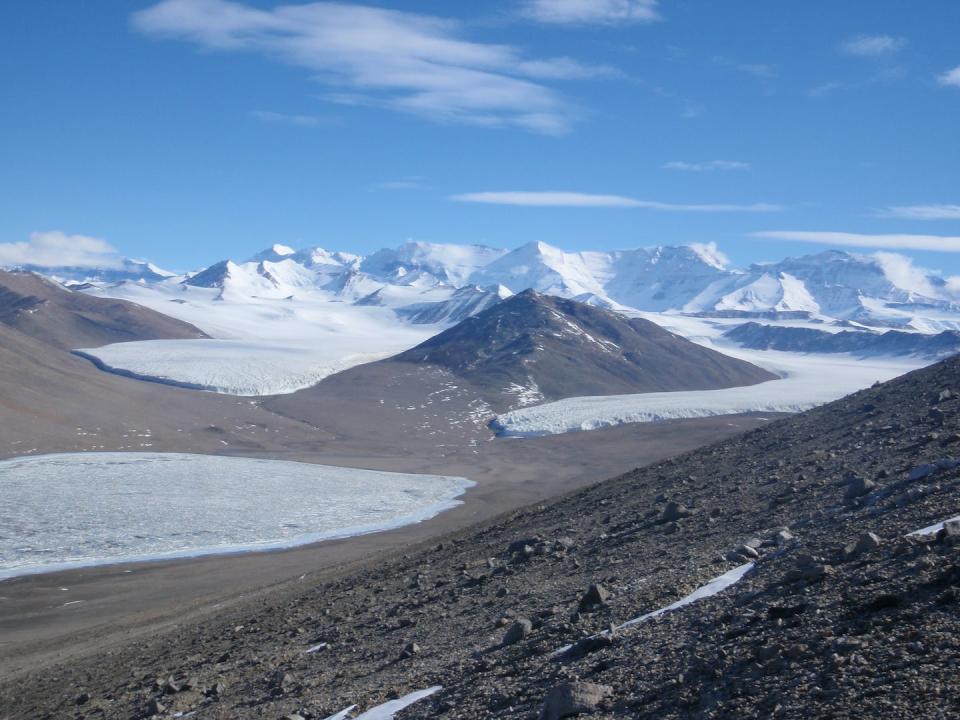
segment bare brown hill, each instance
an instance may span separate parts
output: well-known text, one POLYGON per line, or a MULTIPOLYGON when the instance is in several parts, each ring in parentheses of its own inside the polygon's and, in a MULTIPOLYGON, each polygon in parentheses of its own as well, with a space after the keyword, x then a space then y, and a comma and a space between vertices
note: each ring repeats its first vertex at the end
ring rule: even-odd
POLYGON ((750 385, 773 379, 777 376, 750 363, 695 344, 644 319, 632 318, 584 303, 541 294, 528 289, 460 323, 391 360, 397 362, 438 366, 469 382, 486 395, 529 393, 538 400, 554 400, 575 396, 686 390, 705 390, 750 385))
POLYGON ((54 281, 33 273, 0 271, 0 323, 31 337, 61 349, 69 350, 84 347, 95 347, 118 342, 155 339, 186 339, 207 337, 204 333, 189 324, 127 301, 94 297, 67 289, 54 281))

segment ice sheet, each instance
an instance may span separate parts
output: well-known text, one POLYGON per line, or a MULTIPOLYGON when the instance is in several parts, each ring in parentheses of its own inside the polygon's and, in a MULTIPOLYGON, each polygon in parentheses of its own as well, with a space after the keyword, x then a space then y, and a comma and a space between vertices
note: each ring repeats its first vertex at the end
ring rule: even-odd
POLYGON ((371 533, 422 521, 460 503, 457 499, 472 483, 464 478, 393 473, 283 461, 196 455, 148 453, 81 453, 0 460, 0 579, 79 566, 295 546, 327 539, 371 533))

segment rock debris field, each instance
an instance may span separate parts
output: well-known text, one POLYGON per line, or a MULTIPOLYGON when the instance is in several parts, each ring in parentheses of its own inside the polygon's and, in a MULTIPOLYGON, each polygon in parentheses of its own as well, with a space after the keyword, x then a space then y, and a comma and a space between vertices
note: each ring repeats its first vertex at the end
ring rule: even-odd
POLYGON ((307 577, 212 616, 163 630, 130 644, 4 680, 0 689, 0 718, 248 718, 324 720, 331 717, 390 717, 389 701, 420 694, 396 718, 724 718, 945 718, 960 715, 960 524, 929 528, 960 514, 960 426, 960 361, 952 359, 794 417, 493 521, 335 574, 307 577), (735 581, 683 604, 678 602, 724 575, 735 581), (634 620, 675 604, 680 606, 629 625, 634 620))

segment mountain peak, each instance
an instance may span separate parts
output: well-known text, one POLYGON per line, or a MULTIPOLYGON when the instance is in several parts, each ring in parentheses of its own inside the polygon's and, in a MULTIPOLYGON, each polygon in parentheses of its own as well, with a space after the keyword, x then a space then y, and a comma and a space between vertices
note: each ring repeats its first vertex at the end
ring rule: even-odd
POLYGON ((692 343, 646 320, 626 317, 598 307, 526 289, 393 358, 397 361, 437 365, 475 385, 487 396, 501 396, 507 404, 518 397, 516 388, 527 389, 521 396, 549 400, 574 396, 721 388, 753 384, 776 377, 751 364, 692 343))
POLYGON ((268 248, 259 252, 250 259, 250 262, 257 262, 268 261, 275 262, 295 256, 297 253, 294 249, 282 244, 273 244, 268 248))

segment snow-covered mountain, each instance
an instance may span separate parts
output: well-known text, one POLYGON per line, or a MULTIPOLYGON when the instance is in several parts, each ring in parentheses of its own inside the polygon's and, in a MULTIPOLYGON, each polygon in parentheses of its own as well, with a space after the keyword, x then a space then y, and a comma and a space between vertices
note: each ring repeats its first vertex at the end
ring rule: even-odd
POLYGON ((62 283, 75 283, 96 282, 113 283, 126 281, 159 282, 177 275, 146 261, 123 258, 118 266, 104 267, 54 266, 29 263, 0 267, 3 270, 16 270, 35 273, 50 277, 62 283))
MULTIPOLYGON (((74 282, 72 287, 94 295, 129 300, 198 327, 211 339, 117 344, 95 351, 103 366, 179 384, 252 395, 294 391, 354 365, 402 352, 526 289, 567 298, 634 318, 648 319, 700 345, 773 368, 784 368, 782 355, 796 354, 796 367, 806 368, 812 360, 794 350, 752 350, 747 339, 723 334, 752 318, 783 327, 880 332, 891 328, 930 335, 960 329, 960 310, 952 283, 911 266, 903 257, 885 254, 866 255, 832 251, 743 268, 731 267, 714 245, 666 246, 606 252, 568 252, 539 241, 508 251, 486 247, 412 242, 365 257, 314 247, 271 246, 247 259, 224 259, 196 273, 172 275, 143 262, 127 261, 122 267, 67 272, 62 268, 34 268, 42 273, 74 282)), ((922 362, 930 347, 943 348, 943 339, 921 342, 880 343, 877 353, 904 357, 905 366, 922 362)), ((820 352, 846 353, 848 346, 826 341, 817 346, 820 352)))
POLYGON ((314 247, 299 249, 274 244, 245 261, 223 260, 197 273, 179 277, 141 261, 125 260, 122 269, 28 268, 59 279, 107 285, 131 280, 148 286, 176 284, 219 289, 220 299, 252 297, 294 299, 317 294, 331 301, 388 307, 406 322, 450 323, 488 307, 491 301, 530 289, 614 310, 679 313, 711 317, 776 318, 808 318, 821 322, 842 322, 878 328, 893 327, 930 333, 960 328, 960 295, 941 277, 918 270, 898 256, 882 253, 867 255, 834 250, 743 268, 730 267, 714 245, 666 246, 607 252, 567 252, 543 242, 532 242, 510 251, 483 246, 408 242, 396 248, 381 250, 365 257, 314 247))
POLYGON ((447 301, 415 303, 398 309, 397 314, 413 324, 454 324, 479 313, 495 305, 514 294, 508 289, 501 285, 484 288, 474 285, 467 285, 456 290, 447 301))
POLYGON ((436 244, 423 242, 408 242, 395 249, 382 249, 363 259, 358 266, 361 271, 379 280, 406 285, 417 283, 431 285, 438 283, 459 287, 468 283, 470 278, 492 262, 505 255, 507 251, 479 245, 436 244))

